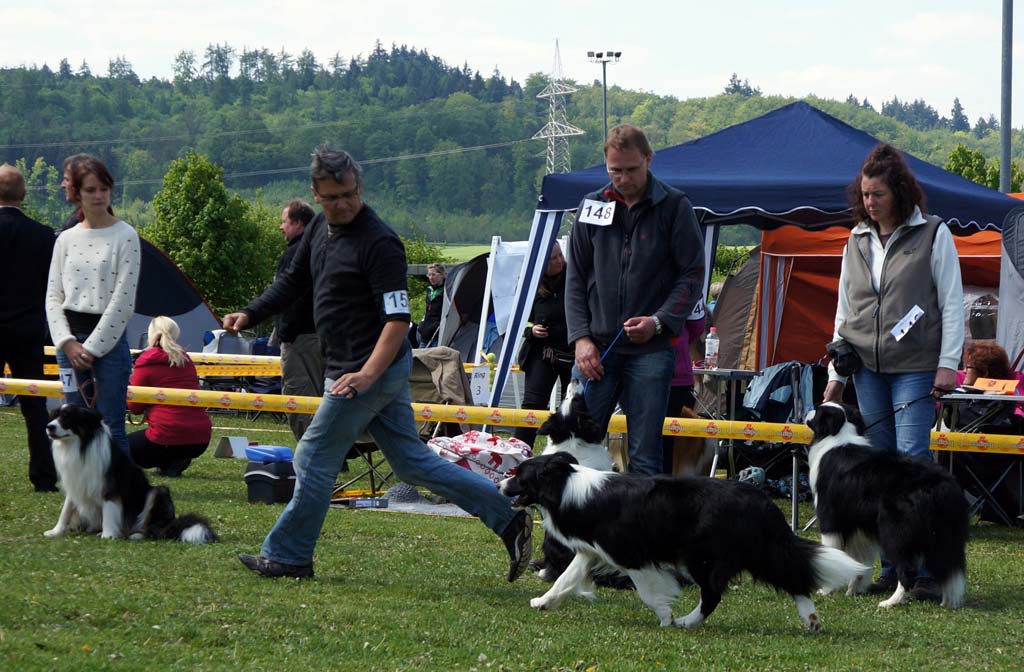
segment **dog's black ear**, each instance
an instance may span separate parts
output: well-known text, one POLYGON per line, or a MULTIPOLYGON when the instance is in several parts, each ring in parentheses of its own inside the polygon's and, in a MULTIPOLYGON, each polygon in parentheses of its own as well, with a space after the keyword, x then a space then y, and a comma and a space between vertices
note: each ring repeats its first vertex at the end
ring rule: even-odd
POLYGON ((847 421, 846 410, 838 404, 832 403, 827 403, 820 406, 816 409, 814 415, 807 423, 813 432, 815 440, 825 437, 837 435, 840 431, 847 421))
POLYGON ((845 413, 847 421, 855 426, 859 435, 864 436, 866 433, 866 424, 861 414, 857 408, 843 403, 843 409, 845 413))
POLYGON ((538 434, 546 436, 550 434, 555 425, 557 416, 557 412, 550 415, 540 426, 537 431, 538 434))
POLYGON ((569 452, 558 451, 552 455, 552 462, 570 464, 579 464, 577 458, 569 452))

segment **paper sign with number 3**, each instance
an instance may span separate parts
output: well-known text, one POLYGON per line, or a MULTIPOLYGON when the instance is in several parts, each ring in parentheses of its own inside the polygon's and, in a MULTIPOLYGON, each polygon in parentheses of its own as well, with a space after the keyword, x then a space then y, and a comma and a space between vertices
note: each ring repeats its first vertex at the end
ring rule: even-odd
POLYGON ((585 199, 580 208, 580 213, 578 221, 592 225, 603 226, 611 225, 614 219, 616 201, 605 202, 589 199, 585 199))

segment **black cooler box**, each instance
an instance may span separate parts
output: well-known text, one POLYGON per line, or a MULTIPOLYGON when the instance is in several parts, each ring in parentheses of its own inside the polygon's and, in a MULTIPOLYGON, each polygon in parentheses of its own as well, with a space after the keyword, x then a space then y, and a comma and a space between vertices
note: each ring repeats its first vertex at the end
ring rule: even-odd
POLYGON ((292 462, 288 461, 267 462, 249 461, 247 465, 244 478, 247 485, 249 503, 285 503, 289 502, 293 494, 296 478, 292 462))

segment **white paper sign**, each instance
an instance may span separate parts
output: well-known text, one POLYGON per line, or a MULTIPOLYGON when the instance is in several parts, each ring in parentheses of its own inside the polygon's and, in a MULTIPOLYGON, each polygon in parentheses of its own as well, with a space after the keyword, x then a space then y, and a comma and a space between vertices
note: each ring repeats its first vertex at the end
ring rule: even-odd
POLYGON ((893 328, 890 332, 896 341, 900 341, 919 320, 924 315, 924 311, 918 305, 914 305, 911 309, 893 328))
POLYGON ((484 406, 488 405, 490 393, 490 366, 486 364, 482 364, 474 367, 470 375, 470 388, 474 405, 484 406))
POLYGON ((585 223, 600 226, 607 226, 613 223, 616 201, 605 202, 589 199, 585 199, 580 209, 579 221, 585 223))

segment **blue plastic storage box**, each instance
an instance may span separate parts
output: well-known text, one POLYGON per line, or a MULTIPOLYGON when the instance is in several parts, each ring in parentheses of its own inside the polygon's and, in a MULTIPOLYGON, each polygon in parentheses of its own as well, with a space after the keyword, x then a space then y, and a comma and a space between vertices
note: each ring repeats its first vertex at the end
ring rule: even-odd
POLYGON ((290 462, 294 458, 290 448, 283 446, 259 445, 251 445, 246 448, 246 456, 250 461, 259 462, 290 462))

